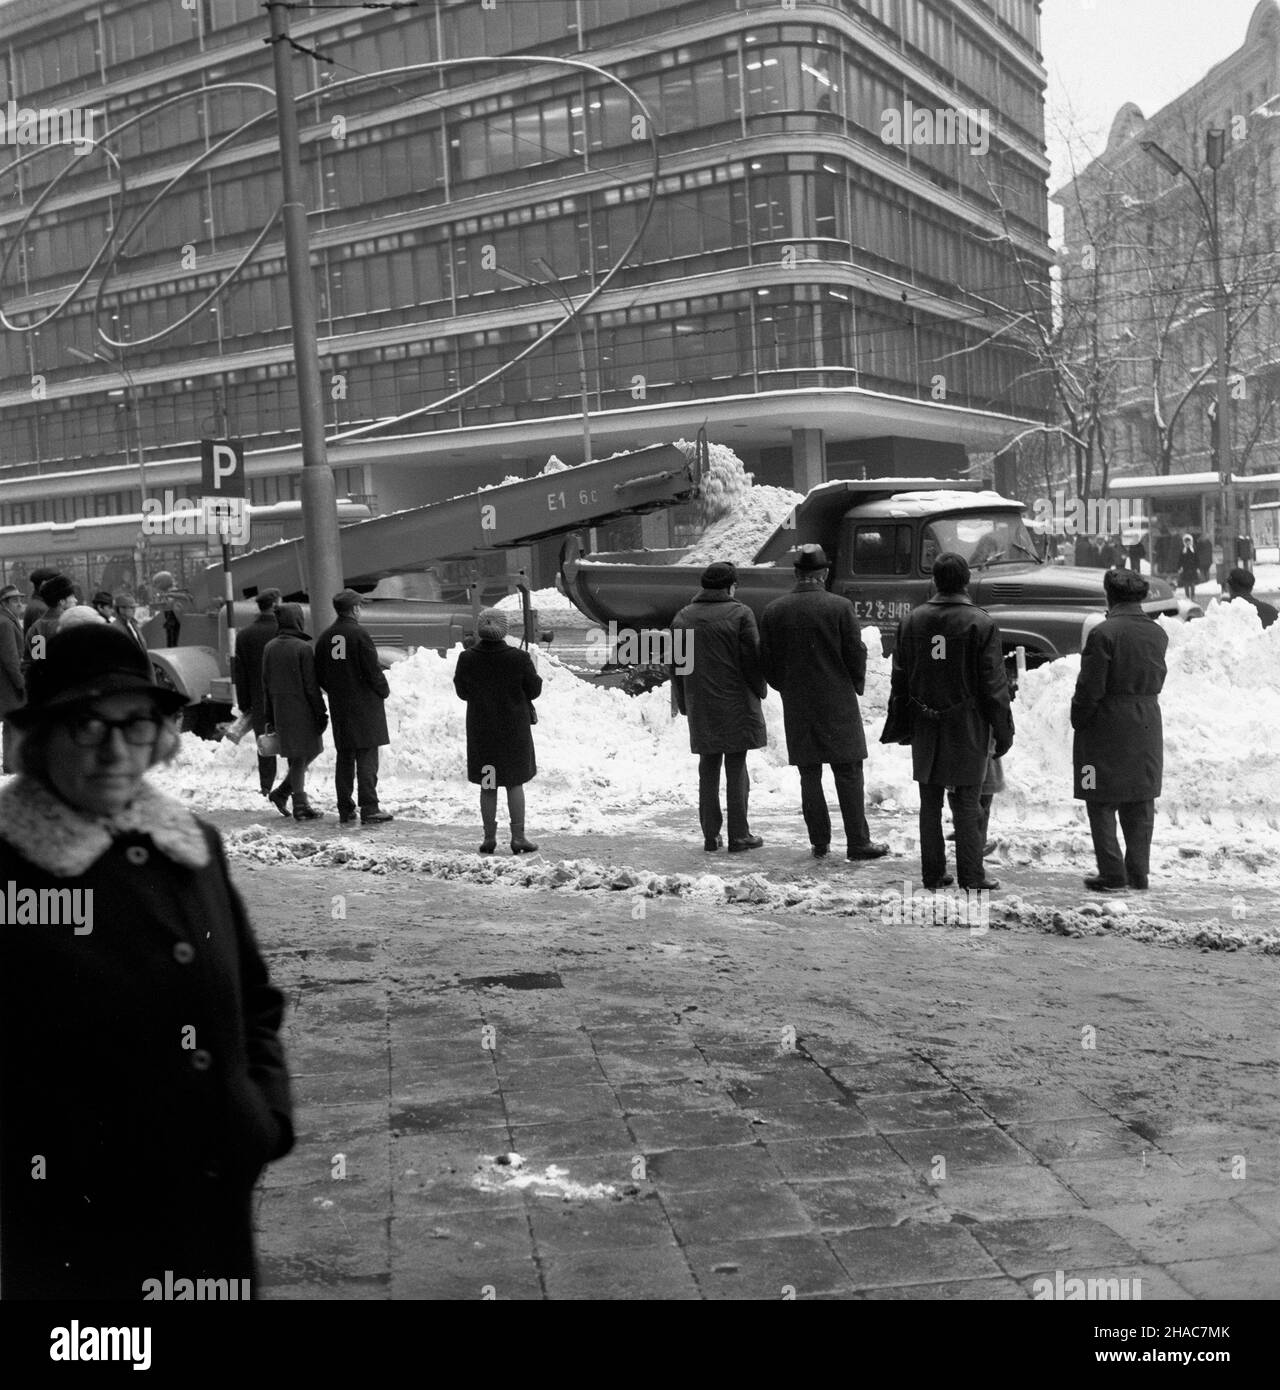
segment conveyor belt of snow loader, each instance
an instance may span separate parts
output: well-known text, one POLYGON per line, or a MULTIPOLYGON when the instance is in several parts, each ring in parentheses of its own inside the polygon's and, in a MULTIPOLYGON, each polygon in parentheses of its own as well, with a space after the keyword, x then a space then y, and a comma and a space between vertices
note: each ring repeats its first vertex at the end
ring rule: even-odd
MULTIPOLYGON (((678 504, 698 495, 698 466, 672 445, 660 445, 352 524, 339 529, 344 584, 368 588, 390 575, 421 570, 433 562, 468 558, 478 552, 520 546, 544 538, 605 523, 613 519, 678 504)), ((306 589, 304 541, 289 540, 235 557, 231 562, 234 593, 246 596, 272 586, 289 595, 306 589)), ((221 565, 207 572, 216 593, 221 585, 221 565)))

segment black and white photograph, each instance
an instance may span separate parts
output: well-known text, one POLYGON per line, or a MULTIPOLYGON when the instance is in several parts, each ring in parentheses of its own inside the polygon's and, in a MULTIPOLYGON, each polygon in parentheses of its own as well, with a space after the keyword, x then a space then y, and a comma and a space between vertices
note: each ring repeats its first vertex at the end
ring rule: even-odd
POLYGON ((261 1366, 326 1369, 326 1336, 399 1337, 426 1302, 927 1302, 936 1345, 902 1312, 867 1323, 924 1367, 959 1336, 1030 1338, 1061 1365, 1242 1363, 1280 1290, 1280 0, 0 0, 0 1335, 21 1338, 31 1384, 76 1361, 175 1376, 288 1326, 261 1366), (1087 1303, 1017 1319, 972 1304, 1087 1303))

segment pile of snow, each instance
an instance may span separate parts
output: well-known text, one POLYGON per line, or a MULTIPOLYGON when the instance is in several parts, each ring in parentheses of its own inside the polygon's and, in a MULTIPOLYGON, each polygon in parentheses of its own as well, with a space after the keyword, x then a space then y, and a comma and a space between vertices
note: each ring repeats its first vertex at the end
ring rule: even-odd
MULTIPOLYGON (((702 481, 702 511, 704 529, 698 540, 676 563, 684 565, 705 565, 719 560, 748 565, 759 550, 803 497, 786 488, 753 485, 752 477, 734 451, 726 445, 710 444, 708 448, 708 466, 702 481)), ((694 446, 680 439, 675 445, 690 453, 694 446)))

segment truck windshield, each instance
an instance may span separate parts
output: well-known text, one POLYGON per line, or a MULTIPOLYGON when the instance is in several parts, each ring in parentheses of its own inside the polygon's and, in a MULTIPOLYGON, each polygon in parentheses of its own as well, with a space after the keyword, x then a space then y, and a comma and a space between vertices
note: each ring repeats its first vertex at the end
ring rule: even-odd
POLYGON ((963 556, 975 570, 1001 564, 1041 563, 1033 541, 1020 515, 1011 511, 989 514, 975 513, 938 519, 923 527, 921 543, 921 566, 927 572, 940 554, 950 552, 963 556))

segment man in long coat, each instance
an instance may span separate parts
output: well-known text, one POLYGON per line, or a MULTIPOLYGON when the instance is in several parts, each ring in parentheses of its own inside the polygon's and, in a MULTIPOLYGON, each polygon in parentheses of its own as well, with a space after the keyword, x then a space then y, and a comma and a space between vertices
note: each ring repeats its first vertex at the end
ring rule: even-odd
MULTIPOLYGON (((233 668, 237 704, 242 713, 250 714, 254 737, 261 737, 266 727, 265 701, 262 676, 263 654, 268 643, 278 635, 276 612, 281 600, 281 591, 271 587, 258 593, 255 599, 259 612, 254 621, 236 634, 233 668)), ((260 788, 264 796, 271 797, 277 768, 277 758, 257 755, 260 788)), ((282 791, 287 786, 287 780, 281 784, 282 791)))
POLYGON ((831 824, 822 782, 822 764, 831 765, 847 841, 847 857, 852 860, 879 858, 888 853, 888 845, 872 843, 865 813, 863 763, 867 753, 858 699, 865 686, 866 657, 853 604, 825 588, 829 562, 820 544, 800 545, 795 556, 795 589, 767 605, 761 623, 762 661, 767 682, 781 693, 789 762, 798 767, 801 780, 802 809, 814 857, 825 857, 830 846, 831 824))
POLYGON ((1014 734, 1007 677, 1002 657, 1000 630, 985 611, 975 606, 965 591, 971 575, 965 558, 950 552, 939 555, 932 568, 935 594, 901 621, 896 635, 888 716, 880 741, 912 744, 914 778, 920 785, 919 827, 923 884, 928 890, 946 886, 955 881, 946 871, 942 816, 944 794, 949 787, 956 837, 956 867, 959 886, 966 890, 999 888, 998 881, 986 877, 983 861, 984 837, 981 797, 989 756, 1002 757, 1011 747, 1014 734))
POLYGON ((1098 891, 1148 887, 1149 859, 1156 799, 1161 793, 1163 762, 1163 730, 1158 697, 1165 679, 1168 636, 1155 619, 1141 609, 1150 588, 1146 579, 1128 570, 1110 571, 1103 579, 1109 606, 1107 619, 1089 632, 1072 701, 1074 796, 1086 803, 1099 873, 1084 880, 1087 888, 1098 891), (1116 831, 1117 815, 1126 842, 1122 857, 1116 831))
POLYGON ((394 817, 379 808, 377 788, 379 748, 389 743, 384 704, 389 695, 389 685, 379 663, 374 638, 359 624, 364 601, 358 592, 346 588, 332 599, 337 618, 316 640, 316 677, 328 697, 336 755, 335 787, 341 824, 353 824, 356 820, 356 803, 353 799, 353 784, 357 785, 360 820, 364 825, 386 823, 394 817))
POLYGON ((0 591, 0 718, 4 718, 3 733, 3 771, 7 773, 18 771, 14 754, 15 737, 7 716, 25 703, 25 681, 22 671, 22 660, 24 641, 21 614, 24 604, 21 592, 16 585, 10 584, 0 591))
POLYGON ((734 564, 718 561, 703 570, 700 593, 674 617, 673 626, 675 664, 673 678, 678 710, 688 718, 691 751, 699 755, 699 814, 706 852, 721 849, 723 820, 718 790, 722 762, 725 770, 729 852, 738 852, 762 847, 763 837, 751 835, 748 819, 749 779, 746 762, 747 750, 765 747, 768 738, 759 700, 768 694, 761 667, 758 628, 752 611, 734 598, 737 575, 734 564))

